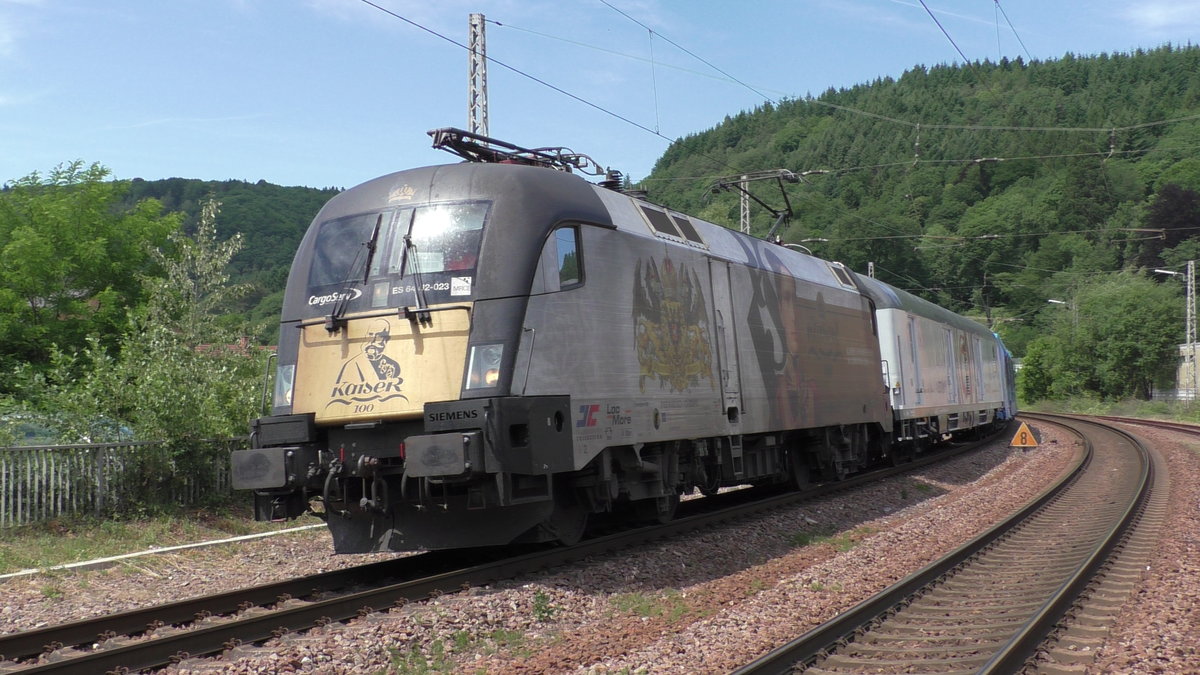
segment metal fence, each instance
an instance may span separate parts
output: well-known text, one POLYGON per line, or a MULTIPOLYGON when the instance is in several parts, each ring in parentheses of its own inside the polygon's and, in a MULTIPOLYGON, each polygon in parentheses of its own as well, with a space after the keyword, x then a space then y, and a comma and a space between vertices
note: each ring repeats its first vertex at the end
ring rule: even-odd
POLYGON ((143 506, 200 504, 230 493, 229 453, 233 450, 246 447, 246 438, 195 443, 182 453, 160 442, 138 442, 44 446, 0 447, 0 528, 36 523, 66 515, 101 514, 118 512, 143 506))

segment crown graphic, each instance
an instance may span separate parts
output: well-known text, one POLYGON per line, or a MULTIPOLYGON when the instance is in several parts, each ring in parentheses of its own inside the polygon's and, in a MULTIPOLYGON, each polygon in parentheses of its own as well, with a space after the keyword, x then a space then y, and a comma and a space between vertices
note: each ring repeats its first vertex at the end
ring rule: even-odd
POLYGON ((415 189, 407 184, 401 186, 393 189, 389 192, 388 199, 389 202, 394 202, 412 199, 415 193, 415 189))

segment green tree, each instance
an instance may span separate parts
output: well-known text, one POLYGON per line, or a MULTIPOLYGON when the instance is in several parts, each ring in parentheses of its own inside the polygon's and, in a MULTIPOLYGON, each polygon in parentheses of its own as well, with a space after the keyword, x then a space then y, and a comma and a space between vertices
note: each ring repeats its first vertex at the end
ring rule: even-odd
POLYGON ((156 255, 166 275, 145 280, 150 299, 144 311, 135 314, 129 335, 135 339, 124 341, 122 360, 137 373, 144 373, 139 386, 141 403, 136 421, 143 436, 190 439, 243 434, 258 393, 256 377, 262 372, 255 354, 242 333, 220 320, 229 307, 250 290, 247 284, 229 284, 228 264, 243 244, 240 234, 221 242, 216 239, 216 226, 219 204, 210 200, 202 205, 201 218, 193 238, 178 232, 171 235, 172 253, 156 255))
POLYGON ((0 371, 8 371, 19 364, 47 365, 55 345, 66 351, 83 349, 87 335, 100 336, 107 347, 119 332, 128 310, 142 302, 144 289, 138 280, 154 265, 151 248, 162 245, 180 222, 178 215, 163 215, 159 203, 150 199, 126 206, 120 203, 129 183, 109 180, 109 170, 96 163, 85 167, 81 160, 58 166, 45 177, 35 172, 10 184, 0 194, 0 335, 0 371))
POLYGON ((149 302, 130 312, 119 342, 119 352, 113 357, 94 336, 80 352, 54 351, 52 370, 44 377, 32 377, 27 392, 44 410, 57 412, 73 440, 116 440, 96 437, 106 429, 132 428, 140 440, 163 440, 171 444, 181 465, 190 461, 189 442, 243 434, 258 399, 259 380, 265 355, 220 320, 227 306, 247 290, 245 285, 229 285, 227 267, 242 241, 238 235, 219 243, 215 235, 217 203, 205 203, 194 238, 178 231, 170 235, 167 247, 153 255, 164 275, 141 278, 149 302), (96 420, 113 421, 97 429, 96 420))
POLYGON ((1149 399, 1156 383, 1169 381, 1174 370, 1182 323, 1182 306, 1178 287, 1158 282, 1138 274, 1119 273, 1101 276, 1082 286, 1067 304, 1052 306, 1046 310, 1054 313, 1046 333, 1029 344, 1018 384, 1024 400, 1059 399, 1078 394, 1092 394, 1108 401, 1128 397, 1149 399))

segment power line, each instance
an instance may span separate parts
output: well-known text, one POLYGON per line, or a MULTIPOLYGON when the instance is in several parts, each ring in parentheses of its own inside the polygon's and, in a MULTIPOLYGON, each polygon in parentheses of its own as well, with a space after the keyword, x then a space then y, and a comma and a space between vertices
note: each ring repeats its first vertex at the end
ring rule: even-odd
MULTIPOLYGON (((592 108, 669 142, 673 143, 678 141, 648 127, 563 89, 495 58, 491 56, 487 56, 488 61, 592 108)), ((469 51, 470 47, 375 3, 371 0, 361 0, 361 2, 458 47, 469 51)), ((720 158, 704 153, 696 153, 701 156, 719 165, 736 172, 741 170, 720 158)))
POLYGON ((858 115, 877 119, 913 128, 949 130, 991 131, 1040 132, 1092 133, 1104 132, 1104 133, 1129 131, 1149 127, 1199 119, 1200 113, 1182 117, 1119 127, 1039 127, 1033 126, 932 124, 924 122, 915 122, 860 110, 816 99, 805 99, 804 103, 826 107, 858 115))
POLYGON ((996 8, 1004 18, 1016 39, 1021 46, 1027 57, 1031 60, 1033 59, 1029 52, 1006 13, 1000 4, 1000 0, 994 0, 996 8))
POLYGON ((776 102, 770 97, 747 84, 708 61, 667 37, 653 30, 653 29, 627 13, 611 4, 606 0, 599 0, 606 6, 633 22, 649 31, 653 34, 657 34, 664 40, 678 49, 723 75, 733 81, 746 88, 773 104, 776 102))
MULTIPOLYGON (((840 168, 827 170, 829 174, 839 175, 853 172, 902 167, 911 167, 927 164, 943 164, 947 165, 981 163, 985 161, 997 162, 1063 159, 1072 159, 1090 157, 1109 157, 1115 155, 1129 156, 1157 152, 1177 152, 1200 150, 1200 144, 1193 145, 1160 147, 1127 150, 1111 152, 1103 151, 1080 153, 1069 153, 986 158, 986 160, 976 157, 960 159, 920 159, 915 162, 911 160, 840 168)), ((692 176, 649 178, 643 179, 643 182, 701 181, 711 181, 718 177, 712 174, 703 176, 692 176)))
MULTIPOLYGON (((672 143, 675 140, 626 117, 585 99, 488 55, 487 60, 514 73, 533 81, 585 105, 672 143)), ((363 3, 454 45, 469 51, 469 46, 457 41, 377 4, 371 0, 361 0, 363 3)))
MULTIPOLYGON (((746 86, 742 83, 728 76, 706 72, 644 57, 639 55, 622 52, 602 46, 596 45, 511 24, 488 19, 487 22, 497 26, 584 48, 635 61, 652 64, 658 68, 666 68, 696 76, 710 79, 715 81, 746 86)), ((775 90, 763 87, 763 90, 773 92, 781 96, 786 96, 787 92, 775 90)), ((659 37, 665 39, 660 33, 659 37)))
MULTIPOLYGON (((1200 114, 1118 127, 1040 127, 934 124, 904 120, 815 99, 806 99, 805 102, 917 129, 984 131, 1090 133, 1106 132, 1110 134, 1199 119, 1200 114)), ((618 113, 583 98, 493 57, 489 56, 489 61, 585 105, 671 143, 678 141, 618 113)), ((470 47, 369 0, 360 0, 365 4, 469 52, 470 47)), ((773 99, 738 79, 660 33, 661 38, 731 80, 773 103, 773 99)), ((1072 155, 1053 155, 1018 158, 992 158, 999 162, 1008 159, 1040 159, 1090 156, 1104 153, 1077 153, 1072 155)), ((883 168, 911 163, 898 161, 897 163, 839 169, 837 174, 869 168, 883 168)), ((600 0, 607 6, 654 34, 654 30, 608 2, 600 0)), ((698 153, 704 158, 734 171, 741 171, 723 159, 704 153, 698 153)), ((924 160, 918 158, 914 163, 953 163, 978 162, 979 158, 964 160, 924 160)), ((940 27, 942 26, 922 0, 921 4, 940 27)), ((963 55, 966 65, 974 70, 973 65, 963 55)), ((1124 151, 1117 154, 1129 154, 1143 151, 1124 151)))
POLYGON ((981 81, 981 79, 970 61, 956 43, 934 14, 925 3, 925 0, 918 0, 923 7, 963 60, 965 65, 976 75, 977 80, 981 81))

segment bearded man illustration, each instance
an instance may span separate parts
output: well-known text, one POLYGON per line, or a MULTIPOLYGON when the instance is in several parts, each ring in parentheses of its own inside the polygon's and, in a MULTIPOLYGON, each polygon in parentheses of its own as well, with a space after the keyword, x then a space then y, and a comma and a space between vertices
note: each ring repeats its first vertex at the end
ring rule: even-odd
POLYGON ((357 355, 345 363, 338 374, 337 383, 353 382, 358 383, 395 380, 399 384, 400 367, 396 361, 384 353, 390 334, 390 325, 386 320, 380 319, 373 322, 367 332, 368 341, 363 346, 362 354, 357 355))

